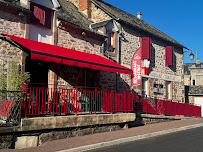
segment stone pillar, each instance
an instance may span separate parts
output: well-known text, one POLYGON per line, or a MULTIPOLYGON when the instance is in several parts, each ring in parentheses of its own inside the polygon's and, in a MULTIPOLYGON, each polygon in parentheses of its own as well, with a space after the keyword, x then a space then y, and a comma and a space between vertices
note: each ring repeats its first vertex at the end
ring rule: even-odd
POLYGON ((173 100, 173 82, 171 80, 170 87, 170 99, 173 100))
POLYGON ((150 78, 149 80, 148 78, 147 83, 148 91, 147 89, 148 93, 147 91, 148 97, 151 97, 150 92, 150 84, 152 83, 149 82, 150 78))
MULTIPOLYGON (((52 45, 57 45, 57 15, 56 11, 54 11, 53 18, 53 22, 52 37, 52 45)), ((50 70, 49 71, 48 76, 48 80, 49 88, 48 86, 49 90, 51 88, 53 88, 53 86, 57 84, 57 75, 54 71, 50 70)), ((56 69, 54 66, 52 69, 56 69)))
MULTIPOLYGON (((30 15, 28 14, 26 14, 25 18, 26 16, 26 23, 23 27, 25 32, 24 33, 24 38, 29 39, 29 29, 30 15)), ((22 51, 22 73, 26 72, 25 71, 26 62, 26 58, 28 55, 26 52, 22 51)), ((30 2, 27 0, 20 0, 20 5, 25 6, 29 9, 30 9, 30 2)))

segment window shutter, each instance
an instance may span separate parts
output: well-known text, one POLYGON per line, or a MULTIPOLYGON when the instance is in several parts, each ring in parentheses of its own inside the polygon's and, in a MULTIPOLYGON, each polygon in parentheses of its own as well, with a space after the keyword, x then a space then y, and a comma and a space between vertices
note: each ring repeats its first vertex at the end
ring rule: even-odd
POLYGON ((174 64, 174 47, 172 46, 166 46, 166 65, 171 66, 175 65, 174 64))
POLYGON ((117 32, 114 32, 113 43, 113 53, 116 54, 116 50, 117 42, 117 32))
POLYGON ((44 25, 45 23, 45 11, 42 9, 36 6, 34 6, 34 11, 33 12, 34 16, 38 19, 40 23, 44 25))
POLYGON ((148 37, 142 37, 142 59, 149 59, 150 61, 151 55, 151 39, 148 37))
POLYGON ((31 3, 30 6, 30 12, 31 10, 30 19, 30 23, 38 24, 48 28, 51 28, 52 11, 52 10, 40 5, 33 3, 31 3))
POLYGON ((116 32, 114 32, 113 41, 113 48, 116 48, 116 32))

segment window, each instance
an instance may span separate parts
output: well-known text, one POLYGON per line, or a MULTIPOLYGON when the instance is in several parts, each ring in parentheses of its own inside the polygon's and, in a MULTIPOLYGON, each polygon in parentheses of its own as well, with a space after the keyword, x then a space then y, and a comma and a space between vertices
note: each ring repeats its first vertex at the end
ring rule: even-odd
POLYGON ((171 82, 170 81, 166 81, 166 99, 171 99, 171 82))
POLYGON ((195 80, 194 81, 193 79, 192 84, 195 85, 195 80))
POLYGON ((116 54, 116 50, 117 38, 117 32, 109 31, 107 31, 107 35, 108 39, 107 40, 107 44, 106 48, 108 52, 112 55, 115 55, 116 54))
POLYGON ((148 95, 148 79, 146 78, 142 78, 142 95, 143 97, 147 97, 148 95))
POLYGON ((108 50, 112 50, 113 48, 113 47, 114 33, 112 32, 107 32, 107 38, 108 36, 107 44, 107 48, 108 50))
POLYGON ((31 13, 30 16, 30 23, 32 24, 29 24, 29 39, 45 43, 52 44, 52 36, 53 34, 51 26, 52 26, 53 14, 54 12, 50 9, 40 5, 39 4, 31 3, 30 6, 31 13))

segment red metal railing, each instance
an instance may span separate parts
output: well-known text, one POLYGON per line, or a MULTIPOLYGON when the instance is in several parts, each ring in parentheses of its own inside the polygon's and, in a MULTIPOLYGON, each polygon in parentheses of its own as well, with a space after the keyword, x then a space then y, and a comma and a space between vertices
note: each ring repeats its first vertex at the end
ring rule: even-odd
POLYGON ((188 116, 201 117, 201 107, 193 105, 186 104, 182 103, 170 102, 172 101, 158 100, 157 98, 156 103, 156 105, 145 99, 140 99, 140 101, 142 104, 142 108, 143 112, 150 113, 158 114, 171 115, 181 115, 188 116))
POLYGON ((46 115, 67 114, 90 113, 94 113, 94 114, 106 112, 110 113, 121 112, 125 112, 138 111, 148 113, 170 115, 179 115, 190 116, 201 117, 201 107, 197 106, 174 102, 162 100, 155 100, 155 104, 148 100, 142 98, 136 94, 131 91, 127 90, 101 89, 103 88, 92 88, 76 87, 72 89, 67 89, 62 86, 56 87, 53 85, 35 84, 27 83, 24 88, 22 84, 22 91, 27 93, 27 100, 22 102, 22 108, 25 117, 29 115, 46 115))
POLYGON ((38 87, 28 84, 27 83, 26 87, 22 87, 22 91, 26 92, 27 96, 27 100, 22 103, 22 109, 25 109, 25 116, 30 115, 36 115, 49 114, 53 115, 58 114, 68 114, 89 113, 93 113, 95 114, 99 112, 107 112, 111 113, 120 112, 128 112, 133 111, 133 95, 130 91, 126 90, 120 91, 111 89, 111 90, 107 89, 95 88, 86 88, 78 87, 71 89, 58 88, 52 85, 44 87, 38 87))

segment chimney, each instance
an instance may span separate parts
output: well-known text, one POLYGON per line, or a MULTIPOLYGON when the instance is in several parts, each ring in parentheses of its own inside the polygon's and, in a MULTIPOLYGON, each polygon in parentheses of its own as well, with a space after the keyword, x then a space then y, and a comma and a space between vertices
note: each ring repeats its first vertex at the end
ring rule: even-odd
POLYGON ((196 64, 199 65, 200 63, 200 58, 197 58, 196 60, 196 64))
POLYGON ((89 20, 91 17, 91 4, 90 0, 79 0, 79 10, 88 17, 89 20))
POLYGON ((142 15, 140 11, 138 12, 137 13, 137 18, 141 20, 142 20, 142 15))

